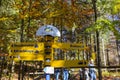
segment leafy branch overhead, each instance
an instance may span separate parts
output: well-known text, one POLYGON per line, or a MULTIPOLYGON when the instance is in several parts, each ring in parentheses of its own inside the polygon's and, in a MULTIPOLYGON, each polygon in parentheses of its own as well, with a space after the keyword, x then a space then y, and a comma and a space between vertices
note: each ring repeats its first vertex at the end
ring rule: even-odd
MULTIPOLYGON (((64 20, 63 24, 68 27, 73 27, 71 26, 74 22, 75 23, 79 26, 83 25, 86 19, 89 19, 93 13, 92 5, 90 8, 90 4, 86 4, 80 5, 74 2, 75 3, 70 2, 72 3, 68 3, 67 1, 55 0, 46 2, 45 0, 40 1, 38 0, 32 1, 32 0, 26 0, 22 2, 21 0, 17 2, 14 5, 17 12, 19 11, 18 16, 19 16, 18 19, 28 19, 26 18, 31 17, 33 19, 40 20, 46 18, 48 19, 46 20, 51 20, 46 22, 49 22, 45 24, 49 24, 53 23, 52 19, 55 18, 59 20, 61 19, 59 18, 63 18, 64 20), (29 2, 31 1, 31 3, 29 2), (82 21, 81 19, 82 17, 82 21)), ((56 24, 60 24, 60 21, 55 21, 56 24)))

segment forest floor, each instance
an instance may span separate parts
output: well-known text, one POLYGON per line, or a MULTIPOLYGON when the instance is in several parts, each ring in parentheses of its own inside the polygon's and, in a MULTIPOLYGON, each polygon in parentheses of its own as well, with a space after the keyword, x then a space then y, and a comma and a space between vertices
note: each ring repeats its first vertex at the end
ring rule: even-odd
MULTIPOLYGON (((103 77, 102 80, 120 80, 120 77, 103 77)), ((12 77, 11 79, 3 77, 1 80, 18 80, 18 77, 14 77, 16 76, 12 77)), ((47 80, 44 78, 38 78, 34 79, 30 78, 25 78, 27 79, 24 78, 23 80, 47 80)), ((75 78, 77 79, 73 79, 76 80, 81 80, 79 78, 75 78)), ((50 80, 54 80, 56 79, 52 79, 50 80)), ((59 80, 61 80, 60 78, 59 80)), ((98 78, 97 80, 99 80, 98 78)))
MULTIPOLYGON (((25 76, 23 80, 46 80, 45 77, 46 76, 30 76, 32 77, 28 76, 30 77, 26 76, 25 76)), ((104 76, 103 75, 102 80, 120 80, 120 74, 116 75, 118 76, 112 75, 114 76, 104 76)), ((6 76, 8 77, 2 77, 2 79, 0 79, 1 80, 18 80, 18 74, 12 74, 12 76, 10 77, 6 76)), ((68 80, 80 80, 79 77, 80 79, 79 75, 77 75, 73 78, 68 80)), ((55 80, 53 77, 51 80, 55 80)), ((99 80, 98 77, 97 80, 99 80)), ((63 80, 61 79, 60 79, 58 80, 63 80)))
POLYGON ((103 77, 103 80, 120 80, 120 76, 115 76, 117 77, 110 76, 112 77, 103 77))

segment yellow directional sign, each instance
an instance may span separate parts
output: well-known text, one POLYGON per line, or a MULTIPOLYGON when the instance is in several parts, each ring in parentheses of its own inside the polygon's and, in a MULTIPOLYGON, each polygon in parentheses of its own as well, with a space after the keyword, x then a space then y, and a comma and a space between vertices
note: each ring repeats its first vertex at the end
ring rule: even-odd
POLYGON ((13 56, 13 59, 16 60, 44 60, 44 55, 43 57, 44 53, 43 55, 44 51, 44 43, 13 43, 12 45, 11 43, 10 52, 9 56, 13 56))
POLYGON ((23 55, 19 54, 20 55, 16 55, 12 56, 15 57, 11 60, 17 61, 21 61, 19 60, 26 61, 44 61, 44 56, 43 55, 39 55, 29 54, 31 55, 27 54, 23 55))
POLYGON ((88 61, 86 60, 55 60, 51 62, 51 66, 54 67, 58 68, 57 67, 59 68, 60 67, 69 67, 67 68, 74 67, 80 67, 87 66, 88 65, 88 61))
POLYGON ((11 43, 11 48, 10 49, 15 51, 12 51, 16 53, 19 52, 32 52, 32 50, 43 50, 44 48, 44 43, 13 43, 12 45, 11 43))
POLYGON ((53 43, 52 47, 54 48, 67 49, 71 50, 72 49, 78 49, 83 50, 88 48, 86 47, 85 46, 85 45, 81 43, 53 43))

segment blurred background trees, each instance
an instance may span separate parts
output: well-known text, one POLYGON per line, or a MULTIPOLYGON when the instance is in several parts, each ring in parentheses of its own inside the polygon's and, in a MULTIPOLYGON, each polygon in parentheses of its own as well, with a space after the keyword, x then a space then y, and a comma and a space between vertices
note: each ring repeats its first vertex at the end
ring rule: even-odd
MULTIPOLYGON (((119 42, 120 34, 119 36, 120 26, 119 28, 120 22, 119 23, 120 13, 120 1, 118 0, 93 0, 96 1, 97 11, 97 16, 98 18, 96 22, 94 20, 94 16, 95 16, 92 4, 92 0, 0 0, 0 52, 3 53, 8 53, 8 47, 11 42, 21 42, 19 41, 25 42, 36 41, 36 37, 35 35, 36 31, 40 26, 48 24, 56 26, 61 32, 66 30, 66 32, 70 33, 66 36, 69 38, 73 35, 75 39, 79 39, 81 34, 83 34, 87 35, 87 40, 91 38, 92 42, 89 41, 88 45, 90 44, 94 46, 96 37, 95 35, 95 31, 98 30, 100 35, 99 40, 100 38, 100 48, 101 54, 102 54, 106 55, 105 57, 101 57, 106 59, 107 50, 114 50, 109 52, 114 55, 120 55, 119 48, 119 42), (116 46, 110 46, 114 44, 116 46), (112 38, 114 40, 111 42, 112 38)), ((104 63, 104 59, 102 59, 103 61, 104 63)))

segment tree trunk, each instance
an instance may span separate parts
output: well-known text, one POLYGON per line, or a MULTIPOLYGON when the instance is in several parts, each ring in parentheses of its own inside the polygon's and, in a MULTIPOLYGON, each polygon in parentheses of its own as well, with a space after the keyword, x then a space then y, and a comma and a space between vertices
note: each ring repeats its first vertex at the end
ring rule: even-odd
MULTIPOLYGON (((98 30, 96 30, 96 34, 97 44, 97 52, 98 64, 97 62, 98 68, 99 80, 102 80, 102 75, 101 72, 102 74, 101 67, 101 63, 100 54, 99 41, 99 34, 98 30)), ((97 20, 97 15, 96 2, 98 0, 92 0, 93 6, 95 17, 95 23, 97 20)))

